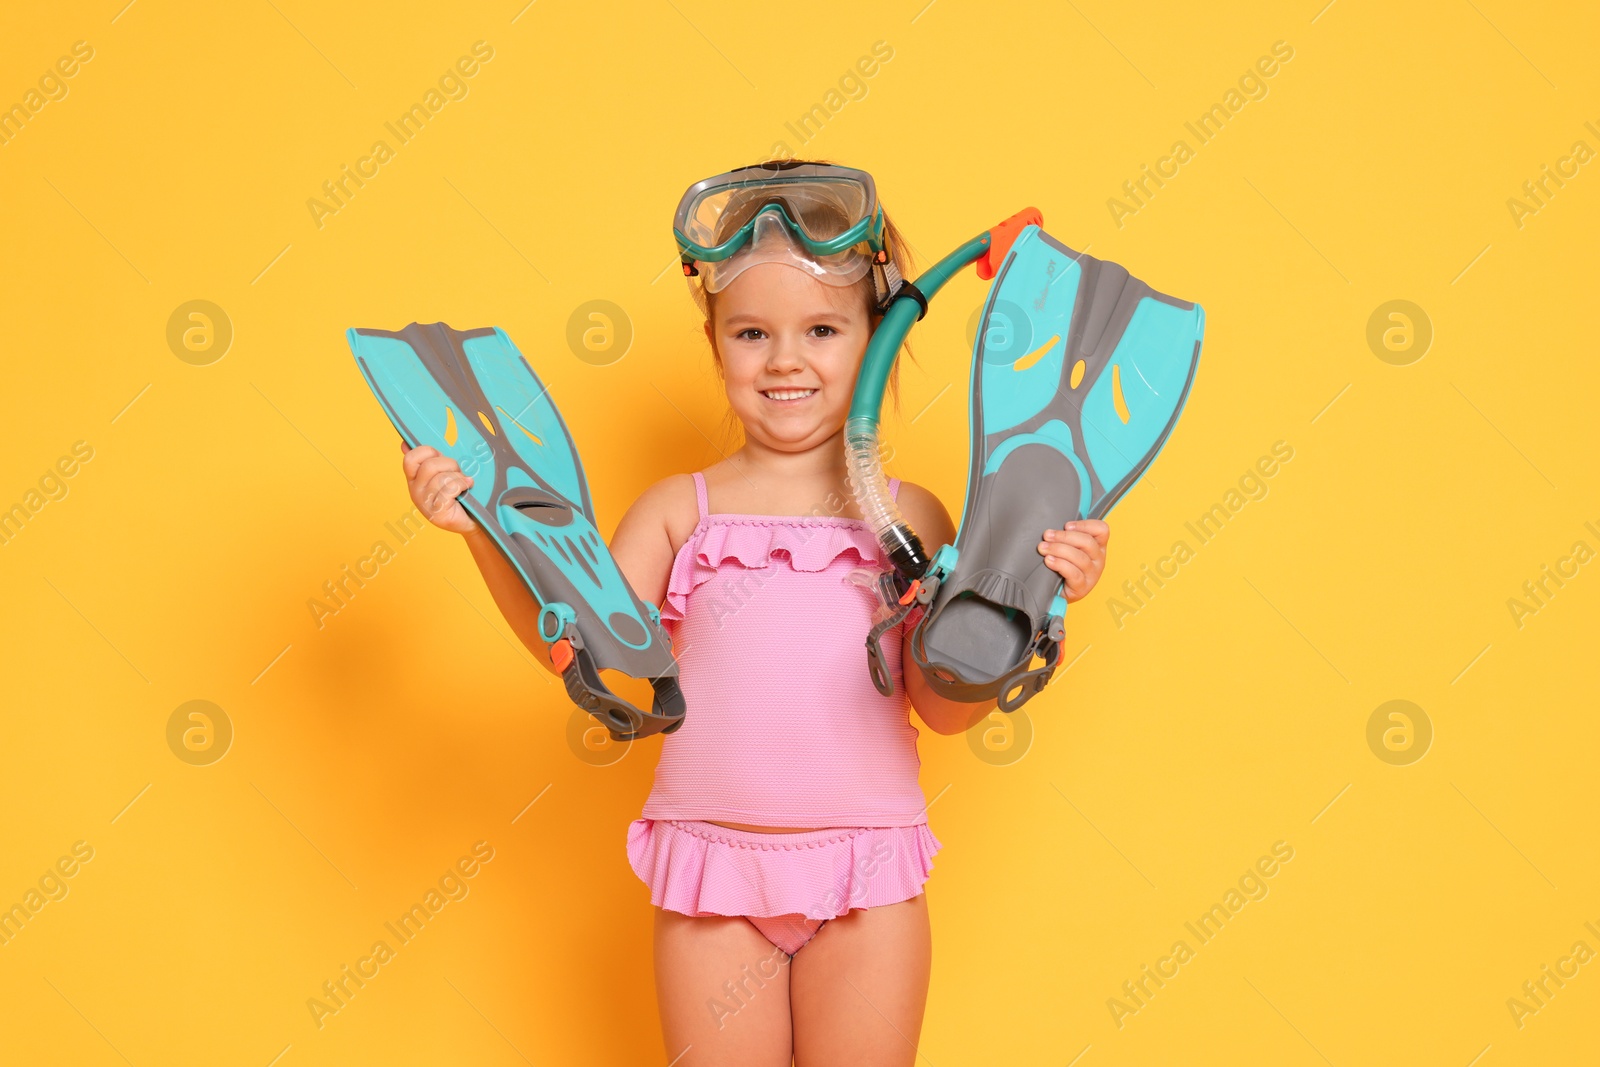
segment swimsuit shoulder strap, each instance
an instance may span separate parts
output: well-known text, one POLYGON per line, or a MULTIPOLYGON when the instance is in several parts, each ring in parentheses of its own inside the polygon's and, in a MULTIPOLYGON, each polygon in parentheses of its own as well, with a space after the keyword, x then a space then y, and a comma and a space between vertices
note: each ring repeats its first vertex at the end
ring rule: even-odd
POLYGON ((703 522, 708 516, 709 511, 707 490, 705 480, 702 472, 694 472, 692 476, 695 482, 698 513, 698 519, 703 522))

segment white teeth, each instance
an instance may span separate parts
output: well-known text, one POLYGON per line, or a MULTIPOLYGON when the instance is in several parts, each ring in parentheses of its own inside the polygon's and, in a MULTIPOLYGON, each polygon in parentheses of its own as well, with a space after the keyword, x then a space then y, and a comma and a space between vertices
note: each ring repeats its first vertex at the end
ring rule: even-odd
POLYGON ((814 393, 816 389, 801 389, 799 390, 769 390, 763 391, 763 395, 775 400, 788 400, 804 398, 814 393))

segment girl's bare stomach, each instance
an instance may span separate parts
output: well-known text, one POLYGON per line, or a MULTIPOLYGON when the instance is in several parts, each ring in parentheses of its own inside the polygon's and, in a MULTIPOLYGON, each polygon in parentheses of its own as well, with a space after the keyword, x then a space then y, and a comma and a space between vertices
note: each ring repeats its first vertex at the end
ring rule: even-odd
POLYGON ((725 822, 713 822, 708 820, 711 824, 748 832, 773 833, 793 833, 810 832, 815 829, 823 828, 811 828, 767 827, 725 822))

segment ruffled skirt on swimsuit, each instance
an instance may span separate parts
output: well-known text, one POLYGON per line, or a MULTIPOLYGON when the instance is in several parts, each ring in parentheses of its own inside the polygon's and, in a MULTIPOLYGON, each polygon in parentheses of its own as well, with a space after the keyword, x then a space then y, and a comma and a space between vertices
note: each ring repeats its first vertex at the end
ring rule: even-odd
POLYGON ((691 916, 743 916, 790 956, 826 921, 856 909, 898 903, 920 895, 941 845, 926 823, 901 827, 834 828, 792 833, 750 832, 699 821, 639 819, 630 824, 627 847, 631 867, 649 888, 653 905, 691 916))

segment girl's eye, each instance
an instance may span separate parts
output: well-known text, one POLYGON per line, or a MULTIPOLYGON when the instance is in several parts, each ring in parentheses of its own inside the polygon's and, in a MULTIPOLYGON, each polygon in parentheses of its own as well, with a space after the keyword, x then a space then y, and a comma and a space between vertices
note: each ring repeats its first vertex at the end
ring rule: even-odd
POLYGON ((826 325, 818 325, 813 328, 814 331, 822 331, 816 335, 820 337, 830 337, 836 335, 838 331, 834 327, 826 325))
POLYGON ((740 331, 737 335, 740 339, 749 341, 760 340, 762 336, 762 331, 757 328, 749 328, 740 331))

